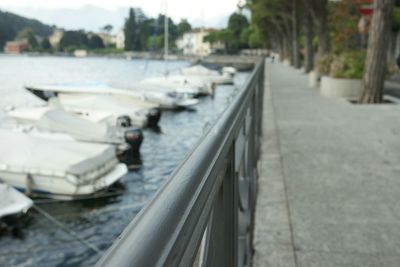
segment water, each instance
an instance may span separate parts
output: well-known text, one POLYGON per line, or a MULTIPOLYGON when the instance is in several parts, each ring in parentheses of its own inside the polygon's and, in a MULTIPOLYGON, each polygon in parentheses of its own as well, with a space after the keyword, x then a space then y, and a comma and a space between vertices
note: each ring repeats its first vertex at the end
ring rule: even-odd
MULTIPOLYGON (((125 189, 122 194, 113 197, 101 199, 69 202, 42 203, 38 206, 104 252, 140 210, 151 198, 203 134, 204 130, 211 125, 226 106, 234 90, 232 86, 218 86, 214 100, 208 97, 202 98, 200 103, 193 111, 171 112, 164 112, 160 121, 161 133, 150 130, 144 130, 145 139, 141 149, 141 155, 143 163, 141 168, 128 174, 121 179, 125 189)), ((47 82, 101 82, 130 84, 143 78, 163 73, 168 69, 170 70, 189 65, 187 62, 170 62, 166 64, 160 61, 130 60, 98 58, 74 58, 7 56, 0 56, 0 109, 11 105, 16 106, 36 105, 43 103, 22 89, 23 84, 47 82)), ((30 211, 24 224, 23 238, 16 238, 10 235, 0 236, 0 266, 90 266, 96 263, 100 256, 35 211, 30 211)), ((248 73, 239 73, 236 78, 237 85, 243 83, 248 73)))

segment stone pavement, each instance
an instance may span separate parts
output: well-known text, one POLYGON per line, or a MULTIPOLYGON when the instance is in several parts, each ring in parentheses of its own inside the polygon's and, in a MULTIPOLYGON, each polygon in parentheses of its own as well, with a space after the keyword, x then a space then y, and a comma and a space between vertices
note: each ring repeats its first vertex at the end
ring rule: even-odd
POLYGON ((260 173, 254 239, 255 251, 254 266, 308 266, 324 267, 337 266, 400 266, 400 105, 353 105, 344 100, 324 98, 320 96, 317 89, 308 88, 307 77, 299 71, 280 64, 266 64, 262 155, 259 168, 260 173))

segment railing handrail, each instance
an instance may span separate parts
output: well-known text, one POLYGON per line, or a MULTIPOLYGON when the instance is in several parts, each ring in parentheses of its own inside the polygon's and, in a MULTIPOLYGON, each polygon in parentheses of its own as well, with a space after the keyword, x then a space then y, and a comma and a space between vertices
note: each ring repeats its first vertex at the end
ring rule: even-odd
POLYGON ((213 126, 175 171, 150 202, 134 219, 97 264, 97 266, 189 266, 194 261, 212 210, 214 202, 224 178, 224 173, 220 172, 226 167, 233 143, 238 133, 242 128, 254 89, 259 81, 263 71, 264 62, 260 61, 256 66, 239 93, 213 126))

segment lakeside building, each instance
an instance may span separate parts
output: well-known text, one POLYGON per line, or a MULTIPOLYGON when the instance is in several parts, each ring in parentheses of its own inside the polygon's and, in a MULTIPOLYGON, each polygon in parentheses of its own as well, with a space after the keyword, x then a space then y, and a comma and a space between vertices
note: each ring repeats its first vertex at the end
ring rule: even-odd
POLYGON ((49 37, 49 41, 52 47, 57 47, 59 44, 61 40, 64 35, 64 30, 58 29, 56 29, 49 37))
POLYGON ((217 50, 224 50, 225 48, 224 44, 220 42, 214 43, 212 44, 208 42, 204 41, 204 38, 211 32, 215 29, 196 29, 186 33, 180 38, 176 42, 177 48, 185 55, 206 56, 217 50))
POLYGON ((25 51, 28 50, 29 46, 27 41, 25 40, 21 41, 11 41, 7 42, 4 48, 4 52, 8 54, 20 54, 25 51))
POLYGON ((114 42, 116 46, 116 48, 120 49, 124 49, 125 47, 125 35, 124 30, 122 27, 117 33, 115 37, 115 42, 114 42))

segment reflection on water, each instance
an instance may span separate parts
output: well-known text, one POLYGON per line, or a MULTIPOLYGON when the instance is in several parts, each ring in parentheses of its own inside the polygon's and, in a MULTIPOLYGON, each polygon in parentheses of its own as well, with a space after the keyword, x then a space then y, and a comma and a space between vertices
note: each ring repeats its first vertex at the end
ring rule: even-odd
MULTIPOLYGON (((203 134, 204 130, 212 124, 227 105, 227 100, 234 90, 232 86, 224 86, 217 87, 215 98, 207 97, 201 98, 200 103, 192 111, 163 112, 159 129, 144 129, 144 141, 141 149, 140 168, 127 174, 107 197, 69 202, 42 200, 38 201, 39 207, 54 217, 80 236, 104 251, 111 245, 113 241, 154 194, 203 134)), ((101 58, 86 58, 82 59, 49 57, 20 57, 0 56, 0 74, 1 88, 0 108, 12 105, 21 106, 42 103, 22 89, 23 84, 45 82, 83 82, 134 83, 142 78, 164 73, 167 67, 163 62, 138 60, 133 61, 101 58)), ((23 232, 25 238, 19 239, 9 235, 0 236, 0 266, 89 266, 94 264, 100 256, 35 211, 31 211, 26 221, 23 232)), ((168 62, 168 68, 172 70, 189 64, 185 62, 168 62)), ((248 74, 238 74, 236 79, 238 84, 242 83, 248 74)))

